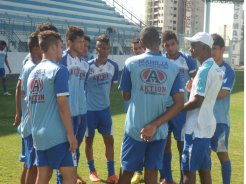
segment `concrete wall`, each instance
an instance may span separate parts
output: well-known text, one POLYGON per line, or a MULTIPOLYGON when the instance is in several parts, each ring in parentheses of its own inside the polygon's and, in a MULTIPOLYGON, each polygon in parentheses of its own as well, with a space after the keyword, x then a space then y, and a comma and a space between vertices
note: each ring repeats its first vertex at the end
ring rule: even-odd
MULTIPOLYGON (((22 66, 22 62, 24 58, 25 58, 28 53, 22 52, 8 52, 8 60, 10 67, 12 71, 12 74, 19 74, 21 72, 22 66)), ((122 70, 123 67, 126 59, 132 55, 110 55, 109 58, 110 59, 118 63, 119 67, 119 70, 122 70)), ((8 70, 6 66, 5 65, 6 73, 7 74, 8 74, 8 70)))

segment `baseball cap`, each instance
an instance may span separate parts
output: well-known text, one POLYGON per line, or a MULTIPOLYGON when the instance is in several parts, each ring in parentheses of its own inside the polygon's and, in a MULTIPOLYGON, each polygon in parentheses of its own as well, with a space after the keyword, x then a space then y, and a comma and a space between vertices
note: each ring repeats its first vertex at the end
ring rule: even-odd
POLYGON ((189 37, 185 37, 185 39, 191 42, 201 42, 207 45, 211 48, 212 48, 214 42, 212 36, 209 34, 205 32, 199 32, 194 35, 195 36, 189 37))

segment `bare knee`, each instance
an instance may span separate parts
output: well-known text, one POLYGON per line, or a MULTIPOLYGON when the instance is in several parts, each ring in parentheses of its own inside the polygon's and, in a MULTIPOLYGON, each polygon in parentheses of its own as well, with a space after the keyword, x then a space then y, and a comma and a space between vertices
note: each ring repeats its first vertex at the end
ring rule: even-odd
POLYGON ((218 152, 217 155, 219 159, 221 164, 230 160, 229 157, 228 152, 218 152))
POLYGON ((146 184, 157 184, 157 174, 158 174, 157 170, 153 170, 145 169, 144 178, 146 184))
POLYGON ((127 170, 122 170, 122 169, 121 167, 120 171, 118 184, 130 184, 131 183, 131 179, 133 176, 134 172, 126 171, 127 170))
POLYGON ((75 184, 77 180, 77 174, 76 167, 61 167, 59 170, 62 176, 63 182, 63 184, 75 184))

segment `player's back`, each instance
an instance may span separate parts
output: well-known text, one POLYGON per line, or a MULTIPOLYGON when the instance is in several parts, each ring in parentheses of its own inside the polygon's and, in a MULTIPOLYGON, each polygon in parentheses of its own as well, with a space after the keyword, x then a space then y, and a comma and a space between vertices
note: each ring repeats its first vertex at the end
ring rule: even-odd
POLYGON ((57 88, 61 87, 63 86, 58 87, 54 85, 56 78, 57 72, 63 71, 67 73, 67 69, 63 66, 48 60, 43 60, 31 73, 28 79, 28 103, 32 125, 33 125, 32 133, 35 146, 37 150, 45 150, 52 147, 56 145, 67 141, 66 132, 58 109, 57 100, 57 93, 56 95, 57 88))
POLYGON ((0 50, 0 68, 4 68, 4 65, 5 59, 7 55, 7 53, 6 48, 2 50, 0 50))
MULTIPOLYGON (((131 86, 131 100, 127 114, 126 123, 126 133, 135 139, 140 141, 140 132, 143 127, 148 123, 166 111, 166 107, 168 96, 169 96, 175 80, 179 73, 179 69, 176 64, 171 62, 160 54, 148 52, 141 55, 135 56, 128 59, 125 64, 124 72, 129 73, 131 80, 130 84, 126 84, 131 86)), ((158 129, 154 139, 157 140, 166 138, 168 132, 167 129, 167 124, 163 124, 158 129)), ((125 90, 120 87, 123 91, 125 90)))

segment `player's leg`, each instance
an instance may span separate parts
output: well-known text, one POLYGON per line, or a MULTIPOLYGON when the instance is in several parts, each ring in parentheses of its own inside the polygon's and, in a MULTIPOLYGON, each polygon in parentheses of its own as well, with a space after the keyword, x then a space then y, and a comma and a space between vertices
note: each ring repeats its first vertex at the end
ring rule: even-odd
POLYGON ((105 155, 107 160, 108 176, 107 181, 112 183, 116 183, 118 182, 118 178, 115 173, 114 160, 114 144, 113 131, 113 127, 111 115, 110 110, 111 109, 107 108, 98 112, 99 118, 98 131, 103 137, 104 142, 105 146, 105 155))
POLYGON ((62 175, 63 181, 62 183, 65 184, 75 184, 77 180, 77 171, 76 167, 60 167, 60 169, 59 170, 62 175))
POLYGON ((38 174, 37 175, 37 179, 35 184, 48 184, 51 178, 52 174, 52 169, 48 166, 43 166, 41 167, 37 167, 38 174))
POLYGON ((144 178, 145 183, 148 184, 157 184, 158 183, 157 180, 158 171, 157 170, 153 170, 145 169, 144 178))
POLYGON ((183 184, 195 184, 196 182, 196 172, 183 171, 183 176, 184 174, 183 179, 183 184))
POLYGON ((37 176, 37 168, 35 162, 36 157, 35 150, 33 146, 33 142, 32 135, 29 136, 25 138, 24 139, 26 149, 25 150, 25 156, 26 160, 25 162, 25 166, 27 169, 26 177, 25 182, 28 183, 35 183, 37 176))
POLYGON ((163 163, 159 161, 162 160, 167 140, 165 139, 162 140, 154 141, 147 143, 147 147, 145 153, 144 163, 145 169, 144 180, 146 184, 157 184, 157 180, 158 170, 162 168, 163 167, 163 163))
POLYGON ((6 79, 5 70, 4 68, 0 68, 0 76, 2 84, 4 94, 7 93, 6 79))
POLYGON ((206 138, 197 138, 192 134, 185 134, 184 141, 184 147, 182 155, 182 160, 181 167, 183 171, 184 176, 183 183, 195 183, 196 179, 195 177, 196 175, 196 171, 205 170, 206 170, 210 171, 211 167, 211 159, 209 153, 210 139, 206 138))
POLYGON ((21 171, 20 182, 21 184, 25 184, 25 180, 26 176, 27 168, 25 168, 25 145, 24 140, 25 139, 21 138, 21 152, 19 160, 21 162, 23 162, 22 173, 21 171))
POLYGON ((231 163, 228 152, 228 141, 230 129, 228 125, 219 123, 216 126, 216 130, 214 135, 211 139, 211 149, 216 152, 221 164, 221 169, 223 184, 230 184, 231 176, 231 163))
POLYGON ((85 134, 85 153, 87 160, 87 164, 89 168, 90 172, 90 180, 96 182, 96 181, 100 181, 100 179, 97 174, 94 164, 93 149, 93 143, 95 132, 96 127, 97 129, 97 123, 98 115, 97 111, 88 111, 87 114, 87 126, 85 134))
POLYGON ((136 141, 127 135, 124 135, 121 152, 121 168, 119 176, 119 184, 129 184, 131 183, 131 179, 134 173, 134 171, 138 169, 143 167, 143 161, 145 157, 145 152, 147 145, 145 142, 136 141))
POLYGON ((211 170, 204 170, 206 169, 202 170, 204 169, 200 170, 199 171, 200 180, 201 184, 211 184, 212 182, 210 171, 211 170))
MULTIPOLYGON (((171 132, 170 130, 169 132, 167 138, 167 140, 165 150, 163 156, 163 166, 161 170, 160 171, 160 181, 162 182, 166 181, 171 182, 173 182, 171 166, 172 155, 171 148, 171 132)), ((169 125, 169 131, 170 129, 170 127, 169 125)))
MULTIPOLYGON (((76 154, 77 152, 77 156, 78 164, 79 166, 80 154, 80 149, 79 149, 84 137, 86 129, 87 123, 87 114, 82 114, 84 115, 80 115, 79 121, 78 125, 77 134, 75 134, 78 142, 78 148, 76 154)), ((82 179, 83 178, 79 176, 79 174, 77 174, 77 183, 79 184, 83 184, 87 183, 82 179)))

